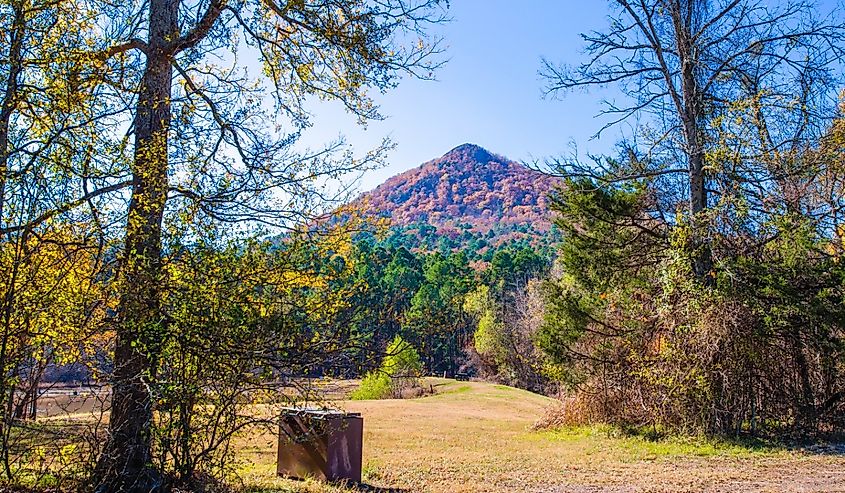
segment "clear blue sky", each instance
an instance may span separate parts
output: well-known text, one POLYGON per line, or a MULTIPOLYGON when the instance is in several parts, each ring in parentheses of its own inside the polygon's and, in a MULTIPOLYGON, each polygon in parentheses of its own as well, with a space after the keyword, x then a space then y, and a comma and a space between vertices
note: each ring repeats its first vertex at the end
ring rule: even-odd
MULTIPOLYGON (((418 165, 466 142, 474 143, 515 160, 528 161, 569 154, 574 142, 580 153, 608 151, 626 128, 615 128, 603 133, 601 142, 589 139, 604 123, 596 117, 601 108, 601 99, 618 97, 612 89, 570 95, 562 100, 544 99, 542 95, 543 82, 538 75, 542 56, 554 61, 574 63, 583 60, 581 32, 607 28, 608 2, 601 0, 452 0, 450 14, 453 20, 437 30, 446 43, 448 63, 437 73, 437 81, 404 80, 397 89, 376 98, 387 120, 371 123, 365 132, 336 103, 315 105, 314 127, 304 135, 304 144, 315 148, 343 133, 359 154, 373 147, 386 135, 399 145, 389 157, 389 166, 366 174, 358 187, 362 190, 371 189, 390 176, 418 165)), ((836 0, 823 0, 824 11, 833 6, 836 0)))

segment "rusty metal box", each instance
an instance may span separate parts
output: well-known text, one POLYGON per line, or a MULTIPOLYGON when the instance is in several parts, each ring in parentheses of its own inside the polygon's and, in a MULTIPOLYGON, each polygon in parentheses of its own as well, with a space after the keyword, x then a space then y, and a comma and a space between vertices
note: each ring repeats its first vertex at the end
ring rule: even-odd
POLYGON ((277 468, 277 475, 301 479, 310 478, 329 481, 346 480, 361 483, 363 428, 363 420, 360 413, 346 413, 341 411, 305 408, 287 408, 282 412, 278 445, 277 468))

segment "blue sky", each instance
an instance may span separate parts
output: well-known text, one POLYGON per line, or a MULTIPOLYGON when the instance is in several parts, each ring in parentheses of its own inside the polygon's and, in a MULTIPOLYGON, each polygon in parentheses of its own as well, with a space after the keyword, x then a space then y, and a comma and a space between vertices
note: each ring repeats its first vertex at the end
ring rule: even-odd
MULTIPOLYGON (((590 139, 604 123, 597 115, 603 98, 614 99, 618 94, 612 88, 568 95, 564 100, 544 99, 542 93, 543 83, 538 74, 543 57, 559 62, 577 63, 583 59, 581 32, 607 28, 608 2, 601 0, 452 0, 449 12, 453 21, 436 29, 446 43, 448 63, 437 73, 437 81, 404 80, 398 88, 376 99, 387 120, 372 123, 362 131, 338 104, 322 103, 314 107, 314 127, 305 134, 303 143, 314 148, 343 134, 359 154, 374 147, 387 135, 399 146, 389 156, 387 167, 366 174, 358 185, 362 191, 374 188, 388 177, 432 159, 465 142, 474 143, 515 160, 530 161, 570 154, 574 143, 581 155, 590 152, 607 152, 623 133, 630 134, 624 126, 607 130, 600 141, 590 139)), ((828 11, 838 0, 820 0, 820 10, 828 11)))
POLYGON ((542 57, 563 61, 578 61, 581 53, 580 31, 605 27, 606 3, 601 1, 542 0, 453 0, 449 11, 453 21, 437 29, 446 43, 448 63, 436 74, 437 81, 404 80, 398 88, 376 99, 387 120, 372 123, 363 131, 336 103, 315 105, 314 127, 307 132, 304 143, 315 147, 343 133, 359 153, 373 147, 386 135, 399 145, 389 156, 389 166, 365 175, 360 184, 360 190, 370 190, 388 177, 432 159, 465 142, 474 143, 515 160, 529 160, 569 153, 571 141, 577 143, 580 151, 606 149, 615 139, 609 134, 600 142, 590 142, 590 137, 602 124, 594 117, 600 109, 599 101, 606 93, 573 94, 561 101, 542 98, 543 83, 538 75, 542 57))

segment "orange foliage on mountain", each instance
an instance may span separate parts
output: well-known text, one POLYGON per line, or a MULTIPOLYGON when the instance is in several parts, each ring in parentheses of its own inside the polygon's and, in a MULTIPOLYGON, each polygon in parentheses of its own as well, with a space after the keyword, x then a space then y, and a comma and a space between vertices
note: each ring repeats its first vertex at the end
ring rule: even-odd
POLYGON ((464 144, 450 151, 441 157, 393 177, 372 191, 364 194, 355 203, 365 209, 367 215, 387 218, 395 225, 400 226, 422 222, 435 226, 440 234, 448 233, 458 225, 469 224, 472 231, 484 233, 492 229, 501 230, 524 225, 539 234, 547 232, 551 226, 547 209, 547 196, 560 182, 557 178, 545 175, 472 144, 464 144))

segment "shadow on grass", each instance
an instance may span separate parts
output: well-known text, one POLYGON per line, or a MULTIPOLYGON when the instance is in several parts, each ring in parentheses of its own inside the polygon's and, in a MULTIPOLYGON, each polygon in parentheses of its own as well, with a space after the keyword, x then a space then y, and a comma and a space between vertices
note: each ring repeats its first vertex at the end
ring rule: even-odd
MULTIPOLYGON (((343 491, 347 491, 351 493, 407 493, 412 490, 407 489, 376 486, 364 483, 351 483, 342 481, 340 482, 331 482, 323 483, 327 486, 333 486, 339 488, 343 491)), ((305 483, 301 483, 290 487, 263 487, 259 486, 247 488, 239 491, 243 493, 293 493, 306 490, 298 488, 300 486, 305 487, 305 483)), ((5 491, 0 487, 0 493, 5 491)))
POLYGON ((807 454, 814 455, 826 455, 845 456, 845 433, 840 432, 833 434, 826 434, 810 439, 805 438, 800 440, 793 444, 791 448, 795 449, 807 454))
POLYGON ((845 443, 819 443, 800 448, 800 450, 808 454, 815 455, 826 455, 845 456, 845 443))
POLYGON ((406 489, 397 488, 381 487, 375 486, 363 483, 360 483, 355 485, 348 485, 347 487, 351 491, 355 491, 365 493, 406 493, 412 490, 406 489))
POLYGON ((664 442, 689 440, 698 441, 719 447, 734 447, 744 449, 750 452, 772 452, 784 450, 791 448, 790 444, 778 438, 747 434, 742 434, 730 436, 686 435, 674 433, 651 426, 620 426, 612 428, 617 430, 620 436, 628 438, 637 438, 649 442, 664 442))
MULTIPOLYGON (((763 436, 749 434, 731 436, 699 437, 704 441, 718 447, 732 447, 739 448, 752 452, 766 453, 789 450, 814 455, 845 455, 845 433, 825 434, 812 437, 793 437, 781 435, 763 436)), ((640 427, 625 426, 616 428, 620 437, 637 438, 650 442, 664 442, 668 440, 676 440, 684 437, 661 431, 662 430, 651 427, 640 427)))

